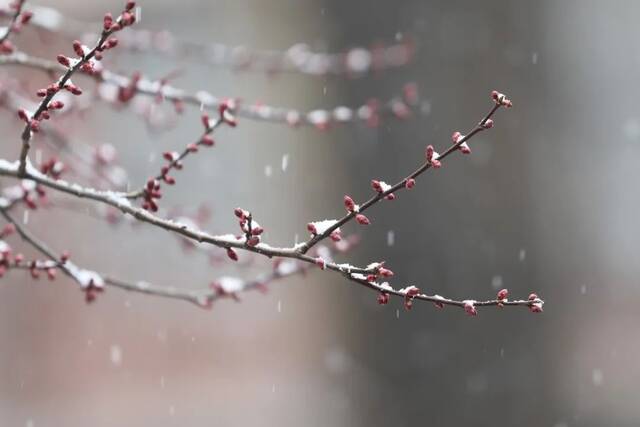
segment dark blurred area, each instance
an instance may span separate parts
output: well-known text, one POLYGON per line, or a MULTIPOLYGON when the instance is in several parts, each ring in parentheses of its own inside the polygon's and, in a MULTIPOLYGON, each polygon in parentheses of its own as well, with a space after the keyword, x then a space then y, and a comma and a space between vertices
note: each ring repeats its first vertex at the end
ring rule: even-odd
MULTIPOLYGON (((640 68, 638 1, 376 1, 244 1, 141 1, 143 29, 167 29, 185 39, 247 45, 265 49, 285 49, 298 42, 335 52, 374 41, 415 40, 418 58, 410 66, 357 79, 319 78, 290 74, 272 77, 208 67, 197 62, 174 63, 152 55, 123 53, 109 64, 127 75, 137 69, 156 79, 176 69, 183 71, 175 86, 308 110, 362 104, 370 97, 389 98, 410 81, 418 82, 424 102, 419 116, 405 122, 385 122, 378 130, 356 125, 325 132, 245 121, 235 130, 221 132, 216 150, 195 158, 168 196, 171 202, 193 210, 204 202, 214 210, 209 230, 222 233, 234 229, 233 207, 250 208, 267 230, 267 242, 285 246, 304 234, 307 221, 342 216, 342 196, 369 197, 371 178, 395 182, 421 163, 426 144, 445 149, 454 130, 466 132, 490 109, 493 88, 508 94, 515 108, 497 113, 494 128, 471 141, 471 156, 455 155, 395 200, 372 208, 370 228, 347 227, 363 236, 358 249, 339 258, 357 265, 384 259, 396 274, 393 283, 459 299, 488 299, 505 286, 516 299, 535 291, 546 301, 542 315, 523 309, 483 309, 472 319, 459 310, 417 303, 409 313, 398 300, 383 308, 376 304, 375 294, 329 273, 316 272, 275 284, 268 294, 250 293, 240 304, 221 300, 210 313, 183 303, 109 289, 95 304, 86 307, 76 285, 67 280, 36 283, 17 273, 0 283, 0 425, 35 426, 335 425, 342 426, 432 425, 437 426, 637 426, 640 342, 634 330, 640 318, 639 207, 640 110, 636 82, 640 68), (288 170, 279 168, 284 155, 288 157, 288 170)), ((185 287, 201 286, 224 274, 252 275, 270 266, 259 259, 248 271, 232 266, 210 267, 205 259, 183 253, 172 236, 148 226, 115 228, 77 212, 54 210, 31 215, 29 226, 57 249, 69 248, 79 263, 130 278, 185 287)), ((134 182, 141 183, 158 167, 162 151, 181 146, 197 132, 199 112, 191 109, 170 132, 150 133, 136 117, 102 104, 76 130, 80 139, 113 142, 134 182)), ((41 1, 79 20, 95 21, 120 1, 41 1)), ((1 156, 15 155, 20 129, 7 117, 0 122, 5 141, 1 156)), ((50 58, 59 52, 41 48, 27 29, 16 43, 50 58)))

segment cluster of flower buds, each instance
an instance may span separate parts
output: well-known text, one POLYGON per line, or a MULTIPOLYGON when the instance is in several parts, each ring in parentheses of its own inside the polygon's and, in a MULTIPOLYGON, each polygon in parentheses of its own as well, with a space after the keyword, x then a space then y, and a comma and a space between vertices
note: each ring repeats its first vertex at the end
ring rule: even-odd
POLYGON ((437 169, 441 167, 441 161, 437 159, 439 159, 439 154, 435 151, 433 146, 432 145, 428 145, 425 150, 425 155, 427 163, 431 165, 432 167, 437 169))
POLYGON ((121 30, 125 27, 132 25, 136 22, 136 18, 133 10, 136 5, 135 1, 127 1, 124 10, 117 19, 114 19, 111 13, 104 14, 103 23, 103 28, 105 32, 113 33, 121 30))
MULTIPOLYGON (((374 190, 375 191, 380 194, 386 193, 388 191, 392 188, 389 184, 385 183, 384 181, 372 180, 371 185, 374 190)), ((389 193, 385 195, 385 199, 390 201, 395 199, 396 197, 394 193, 389 193)))
POLYGON ((536 313, 541 313, 543 310, 542 306, 542 302, 539 298, 537 294, 533 293, 531 293, 527 299, 531 302, 529 308, 531 312, 536 313))
POLYGON ((4 197, 12 201, 22 201, 28 209, 35 210, 38 206, 38 201, 42 204, 46 204, 46 192, 43 186, 30 180, 23 180, 18 184, 4 189, 3 194, 4 197))
POLYGON ((137 71, 132 74, 132 75, 127 84, 122 86, 119 86, 118 89, 117 99, 122 103, 126 103, 130 101, 136 95, 137 91, 137 87, 143 75, 137 71))
POLYGON ((162 198, 160 182, 156 179, 149 179, 143 191, 142 197, 144 201, 142 205, 143 209, 154 212, 158 211, 158 206, 156 200, 162 198))
POLYGON ((50 102, 42 108, 38 115, 32 115, 24 109, 18 109, 18 117, 26 123, 29 127, 32 132, 39 132, 40 128, 40 122, 43 120, 47 120, 51 118, 50 112, 63 109, 65 104, 60 100, 56 100, 50 102))
POLYGON ((58 159, 55 155, 48 160, 42 163, 40 167, 40 172, 45 175, 47 175, 55 179, 59 179, 62 174, 66 169, 66 165, 62 162, 58 160, 58 159))
POLYGON ((394 276, 393 271, 384 267, 385 261, 376 263, 370 265, 369 268, 373 270, 373 272, 367 275, 367 282, 375 282, 379 278, 389 278, 394 276))
MULTIPOLYGON (((325 234, 331 228, 336 225, 337 221, 335 220, 324 220, 322 221, 311 222, 307 224, 307 230, 311 233, 312 237, 325 234)), ((330 232, 329 237, 334 242, 338 242, 342 240, 341 229, 338 227, 330 232)))
POLYGON ((2 37, 2 41, 0 43, 0 54, 10 54, 14 52, 15 48, 12 42, 8 38, 11 33, 19 33, 23 27, 29 23, 33 15, 33 13, 29 11, 21 11, 26 0, 16 0, 9 4, 10 11, 12 11, 15 16, 10 26, 5 29, 5 33, 2 37))
POLYGON ((359 225, 368 225, 372 222, 364 215, 359 213, 359 207, 353 200, 349 195, 345 195, 343 200, 346 210, 350 213, 358 213, 354 216, 359 225))
POLYGON ((261 240, 261 236, 264 230, 252 217, 251 213, 247 211, 240 208, 235 208, 234 213, 239 221, 239 225, 245 237, 247 246, 254 247, 259 244, 261 240))
POLYGON ((470 154, 471 150, 467 142, 461 142, 463 143, 459 142, 464 139, 464 135, 463 135, 458 131, 457 131, 452 134, 452 140, 453 144, 457 146, 458 150, 459 150, 464 154, 470 154))
POLYGON ((92 303, 97 298, 98 294, 104 292, 104 287, 96 285, 95 280, 91 279, 86 287, 82 288, 82 290, 85 294, 85 302, 88 304, 92 303))
POLYGON ((221 121, 231 127, 237 127, 237 120, 234 114, 234 112, 237 107, 237 100, 233 99, 226 99, 221 102, 218 109, 219 111, 219 116, 221 121))
POLYGON ((386 292, 380 292, 377 297, 377 300, 378 304, 383 305, 389 304, 388 303, 390 299, 390 294, 386 292))
POLYGON ((496 104, 504 106, 508 108, 512 108, 513 104, 511 100, 507 99, 506 95, 505 95, 495 90, 491 92, 491 94, 492 99, 496 102, 496 104))
POLYGON ((411 309, 413 305, 413 300, 416 296, 420 294, 420 290, 418 287, 414 286, 409 286, 401 291, 404 295, 404 306, 406 310, 411 310, 411 309))

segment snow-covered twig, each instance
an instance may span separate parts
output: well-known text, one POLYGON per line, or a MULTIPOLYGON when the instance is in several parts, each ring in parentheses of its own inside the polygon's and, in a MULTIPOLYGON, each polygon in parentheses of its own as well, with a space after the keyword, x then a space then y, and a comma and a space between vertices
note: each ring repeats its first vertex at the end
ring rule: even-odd
POLYGON ((109 37, 113 34, 134 23, 136 18, 131 12, 136 2, 128 1, 124 10, 115 21, 109 12, 104 18, 103 30, 98 40, 93 48, 89 49, 76 40, 73 44, 74 50, 79 58, 73 59, 61 54, 57 57, 59 63, 67 69, 54 84, 49 85, 46 89, 41 89, 37 94, 43 98, 34 112, 29 112, 23 109, 19 111, 20 118, 26 122, 22 135, 22 146, 20 154, 20 161, 18 170, 21 175, 25 173, 28 160, 27 158, 33 133, 38 131, 42 120, 47 120, 50 116, 50 111, 59 110, 65 107, 61 101, 51 101, 62 90, 66 90, 75 95, 81 94, 81 90, 70 81, 71 77, 80 70, 90 74, 96 72, 94 58, 97 60, 101 59, 102 52, 117 46, 117 39, 109 37))
MULTIPOLYGON (((166 81, 152 80, 137 73, 132 77, 127 77, 103 68, 90 76, 99 83, 114 86, 118 95, 110 100, 114 102, 128 102, 136 95, 150 96, 156 99, 172 102, 180 110, 185 103, 202 110, 217 111, 232 100, 235 105, 233 111, 239 117, 251 120, 286 124, 292 127, 305 126, 313 126, 321 130, 326 130, 336 125, 361 122, 374 127, 386 119, 406 120, 417 112, 420 102, 416 85, 412 83, 405 84, 402 93, 384 102, 372 100, 358 107, 339 106, 329 109, 317 109, 305 112, 294 109, 269 105, 262 103, 247 104, 237 99, 231 98, 217 97, 204 90, 191 93, 170 85, 166 81)), ((31 56, 23 52, 17 52, 0 58, 0 65, 15 65, 29 67, 51 73, 65 70, 59 64, 45 59, 31 56)))

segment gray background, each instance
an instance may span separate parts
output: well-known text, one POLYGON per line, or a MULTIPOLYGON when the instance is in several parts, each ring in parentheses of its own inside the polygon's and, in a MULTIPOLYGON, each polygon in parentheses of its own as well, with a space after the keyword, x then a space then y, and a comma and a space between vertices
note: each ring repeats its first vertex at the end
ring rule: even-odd
MULTIPOLYGON (((153 78, 183 68, 177 86, 304 109, 361 103, 371 96, 389 97, 407 81, 417 81, 430 108, 423 117, 403 124, 389 123, 376 131, 356 126, 325 133, 243 121, 237 130, 220 132, 216 149, 193 158, 163 202, 194 208, 204 202, 215 209, 210 231, 235 230, 232 207, 252 208, 273 244, 289 244, 309 220, 340 216, 342 194, 367 197, 372 177, 394 182, 421 161, 425 144, 445 147, 453 130, 467 131, 489 107, 488 93, 494 88, 508 93, 516 108, 498 113, 495 128, 473 140, 471 157, 456 156, 393 203, 374 208, 361 246, 346 258, 358 264, 384 258, 396 273, 397 283, 413 283, 428 291, 462 299, 492 297, 500 283, 518 297, 536 289, 546 301, 544 315, 533 315, 525 310, 482 310, 477 318, 419 303, 409 314, 398 303, 378 308, 374 294, 330 274, 314 274, 275 285, 268 295, 249 294, 241 304, 222 300, 211 313, 177 302, 109 290, 93 306, 85 306, 76 285, 66 281, 34 283, 17 273, 0 282, 0 420, 3 425, 68 426, 288 425, 581 426, 635 426, 640 420, 637 397, 639 343, 635 328, 639 316, 638 169, 640 122, 637 100, 640 31, 636 24, 640 3, 632 1, 348 1, 143 1, 143 28, 172 31, 187 39, 251 45, 257 48, 285 48, 300 41, 335 51, 406 33, 417 40, 420 55, 411 67, 356 80, 285 75, 274 78, 213 69, 193 62, 176 63, 144 54, 121 54, 111 65, 127 74, 138 68, 153 78), (283 174, 279 167, 283 154, 289 154, 290 168, 283 174), (121 351, 122 362, 114 364, 110 355, 115 347, 121 351), (386 246, 388 230, 395 231, 395 246, 386 246), (275 174, 265 178, 265 165, 272 165, 275 174)), ((77 212, 57 210, 31 216, 30 226, 58 249, 69 248, 78 262, 119 276, 187 287, 202 286, 221 274, 252 274, 232 266, 210 267, 204 257, 183 254, 172 236, 146 226, 113 228, 77 212)), ((149 134, 139 119, 101 104, 75 130, 79 139, 114 142, 135 184, 159 168, 148 155, 181 146, 199 131, 198 112, 191 110, 171 132, 149 134)), ((45 0, 77 19, 94 20, 121 5, 115 1, 74 2, 45 0)), ((12 117, 1 121, 5 142, 2 155, 16 155, 19 129, 12 117)), ((58 45, 39 46, 26 29, 22 45, 53 59, 58 45)))

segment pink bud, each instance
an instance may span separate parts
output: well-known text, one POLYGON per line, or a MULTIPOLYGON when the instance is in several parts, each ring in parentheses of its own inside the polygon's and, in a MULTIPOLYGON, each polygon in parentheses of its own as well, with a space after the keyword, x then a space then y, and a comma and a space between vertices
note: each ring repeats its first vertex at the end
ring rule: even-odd
POLYGON ((57 272, 56 271, 54 268, 50 268, 46 270, 47 275, 49 280, 55 280, 57 272))
POLYGON ((69 58, 61 54, 60 53, 57 57, 57 61, 62 65, 68 67, 70 66, 70 63, 69 58))
POLYGON ((213 146, 215 143, 213 139, 208 135, 204 135, 201 140, 200 143, 205 146, 213 146))
POLYGON ((125 8, 126 11, 130 11, 134 8, 136 4, 135 1, 129 0, 131 1, 127 1, 125 8))
POLYGON ((37 132, 39 131, 40 122, 37 120, 33 119, 29 121, 29 126, 32 132, 37 132))
POLYGON ((111 14, 112 13, 107 13, 104 15, 103 22, 103 26, 104 30, 110 30, 112 26, 113 22, 113 18, 111 14))
POLYGON ((320 257, 317 257, 315 260, 315 264, 323 270, 326 269, 326 263, 324 259, 320 257))
POLYGON ((373 189, 378 192, 381 193, 383 190, 379 181, 377 180, 372 180, 371 183, 373 189))
POLYGON ((376 276, 374 274, 371 274, 367 275, 366 281, 369 282, 375 282, 376 280, 376 276))
POLYGON ((539 313, 543 312, 542 305, 539 303, 535 303, 531 305, 530 306, 529 308, 531 312, 535 313, 539 313))
POLYGON ((67 83, 64 88, 74 95, 76 95, 77 96, 82 94, 82 90, 78 87, 72 84, 67 83))
POLYGON ((72 45, 75 53, 79 56, 82 57, 84 56, 84 52, 81 41, 75 40, 72 45))
POLYGON ((26 11, 21 14, 20 19, 21 24, 24 25, 28 24, 32 17, 33 17, 33 13, 30 11, 26 11))
POLYGON ((497 101, 500 95, 500 93, 495 90, 494 89, 491 93, 491 96, 493 100, 497 101))
POLYGON ((347 211, 352 212, 355 210, 355 203, 351 197, 347 195, 345 195, 344 198, 344 204, 347 211))
POLYGON ((234 211, 235 216, 241 219, 245 219, 246 215, 244 210, 240 208, 236 208, 234 211))
POLYGON ((378 304, 383 305, 384 305, 388 304, 390 297, 390 296, 388 293, 382 292, 378 294, 377 299, 378 304))
POLYGON ((332 241, 337 242, 341 240, 342 238, 341 233, 339 229, 338 229, 331 232, 330 237, 332 241))
POLYGON ((70 255, 68 251, 64 251, 61 255, 60 260, 60 262, 64 264, 65 263, 69 260, 70 256, 70 255))
POLYGON ((531 300, 536 300, 538 299, 538 295, 534 293, 531 293, 528 298, 528 300, 533 301, 531 300))
POLYGON ((369 225, 370 223, 370 221, 365 215, 361 214, 357 214, 356 217, 355 216, 357 222, 361 225, 369 225))
POLYGON ((381 267, 380 269, 379 267, 378 274, 381 276, 387 278, 391 277, 394 275, 393 271, 390 270, 383 267, 381 267))
POLYGON ((494 123, 492 119, 488 119, 483 123, 482 127, 486 129, 489 129, 493 127, 494 123))
POLYGON ((386 198, 384 199, 391 201, 396 199, 396 197, 394 193, 390 193, 384 197, 386 198))
POLYGON ((452 134, 452 140, 454 144, 457 143, 462 136, 462 134, 458 131, 457 131, 452 134))
POLYGON ((118 42, 118 39, 116 38, 111 38, 107 40, 105 47, 107 49, 111 49, 117 46, 118 42))
POLYGON ((411 286, 406 290, 405 297, 412 298, 416 297, 415 296, 419 295, 420 291, 421 290, 417 287, 415 286, 411 286))
POLYGON ((416 179, 410 178, 405 181, 405 187, 408 189, 412 189, 415 185, 416 181, 414 180, 416 179))
POLYGON ((210 129, 210 118, 208 114, 204 113, 201 117, 201 121, 203 125, 206 130, 210 129))
POLYGON ((238 261, 238 256, 236 252, 231 248, 227 248, 227 255, 230 259, 234 261, 238 261))
POLYGON ((311 234, 315 235, 317 234, 317 230, 314 224, 312 223, 308 223, 307 225, 307 229, 311 234))
POLYGON ((38 97, 45 97, 47 94, 47 90, 45 89, 39 89, 36 93, 38 97))
POLYGON ((475 305, 474 307, 474 302, 470 301, 465 301, 464 304, 464 309, 467 314, 471 316, 475 316, 477 315, 477 311, 475 305))
POLYGON ((26 110, 22 109, 19 109, 18 111, 18 115, 20 119, 26 122, 28 122, 29 119, 26 110))
POLYGON ((508 296, 508 290, 506 289, 501 289, 497 294, 497 299, 500 300, 505 300, 508 296))
POLYGON ((247 240, 247 245, 251 247, 255 247, 256 245, 260 243, 260 237, 256 235, 252 236, 247 240))
POLYGON ((61 109, 64 107, 64 103, 61 101, 57 100, 55 101, 54 101, 49 104, 49 108, 56 109, 61 109))

